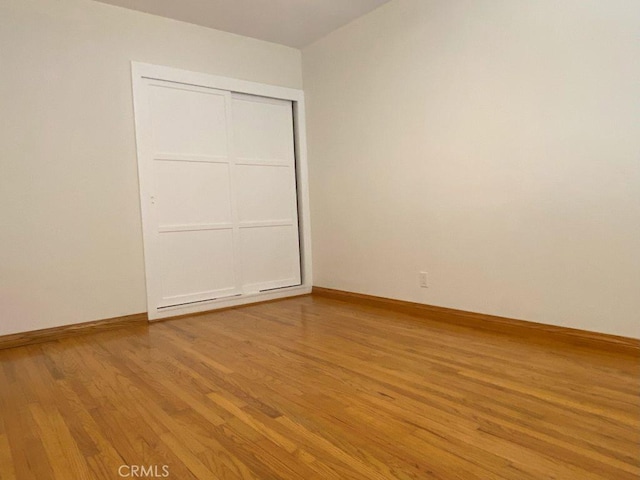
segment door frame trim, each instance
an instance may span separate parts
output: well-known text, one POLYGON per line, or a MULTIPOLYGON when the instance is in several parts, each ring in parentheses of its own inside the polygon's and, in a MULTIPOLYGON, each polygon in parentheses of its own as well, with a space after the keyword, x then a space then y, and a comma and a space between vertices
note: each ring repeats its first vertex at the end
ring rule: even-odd
POLYGON ((145 273, 148 319, 152 321, 174 316, 239 305, 273 299, 310 293, 312 286, 311 236, 309 198, 304 91, 302 90, 260 83, 133 61, 131 65, 133 99, 141 215, 144 248, 145 252, 151 252, 149 227, 153 223, 144 219, 150 219, 150 193, 140 181, 144 162, 147 157, 148 142, 143 137, 143 120, 147 114, 147 106, 142 103, 145 96, 141 93, 147 80, 158 80, 214 89, 291 101, 293 106, 296 184, 297 191, 301 278, 301 285, 283 288, 276 291, 264 292, 231 298, 224 298, 194 304, 158 309, 151 301, 157 297, 151 290, 148 272, 153 270, 150 255, 145 253, 145 273))

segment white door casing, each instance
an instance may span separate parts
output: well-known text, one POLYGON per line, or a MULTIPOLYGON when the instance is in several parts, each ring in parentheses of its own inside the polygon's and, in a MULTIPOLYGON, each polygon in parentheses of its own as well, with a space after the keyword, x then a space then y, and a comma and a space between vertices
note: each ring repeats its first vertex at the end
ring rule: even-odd
POLYGON ((145 255, 148 312, 149 320, 311 292, 311 269, 303 95, 301 91, 133 62, 132 69, 141 207, 145 255))

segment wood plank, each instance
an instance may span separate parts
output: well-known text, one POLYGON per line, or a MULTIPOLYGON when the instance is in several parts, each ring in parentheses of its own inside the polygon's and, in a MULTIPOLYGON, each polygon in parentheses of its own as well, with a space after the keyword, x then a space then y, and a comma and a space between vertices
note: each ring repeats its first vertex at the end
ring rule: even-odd
POLYGON ((14 469, 13 462, 11 454, 9 442, 6 434, 2 433, 0 436, 0 480, 15 480, 17 477, 14 469))

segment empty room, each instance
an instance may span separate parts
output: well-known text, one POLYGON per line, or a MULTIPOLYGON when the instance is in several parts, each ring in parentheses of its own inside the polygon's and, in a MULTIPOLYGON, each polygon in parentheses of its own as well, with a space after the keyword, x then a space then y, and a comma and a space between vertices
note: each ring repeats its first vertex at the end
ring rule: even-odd
POLYGON ((0 0, 0 480, 225 479, 436 480, 640 480, 640 0, 0 0))

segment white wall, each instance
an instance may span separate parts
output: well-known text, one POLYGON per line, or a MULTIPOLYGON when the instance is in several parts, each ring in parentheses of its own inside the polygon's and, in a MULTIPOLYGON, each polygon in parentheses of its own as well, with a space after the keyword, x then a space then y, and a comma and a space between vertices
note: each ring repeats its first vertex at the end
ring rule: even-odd
POLYGON ((112 317, 146 311, 143 257, 131 89, 130 60, 145 62, 296 88, 301 88, 300 52, 294 49, 86 0, 0 0, 0 335, 112 317))
POLYGON ((640 338, 640 1, 632 0, 395 0, 342 28, 303 50, 303 69, 307 108, 315 285, 564 326, 640 338), (417 271, 428 270, 431 286, 419 289, 417 271))

